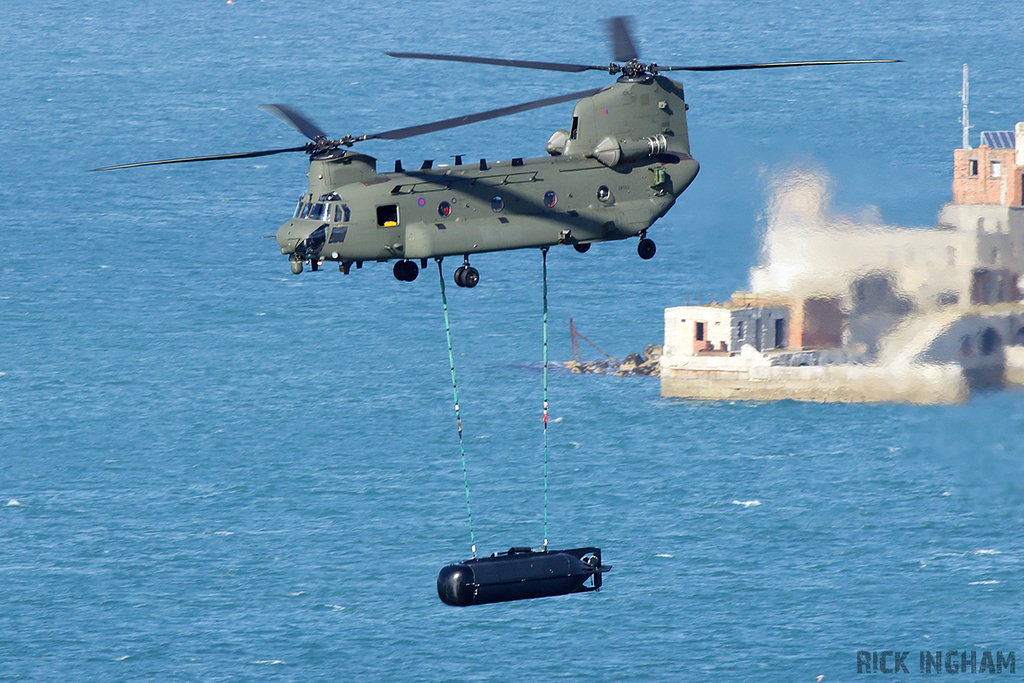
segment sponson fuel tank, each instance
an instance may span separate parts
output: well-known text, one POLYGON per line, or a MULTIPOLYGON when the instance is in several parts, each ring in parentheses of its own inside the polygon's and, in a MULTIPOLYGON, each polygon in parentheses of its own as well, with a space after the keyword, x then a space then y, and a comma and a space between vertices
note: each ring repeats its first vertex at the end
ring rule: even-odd
POLYGON ((439 573, 437 583, 439 597, 444 603, 454 606, 465 606, 594 591, 600 589, 602 573, 611 570, 610 566, 602 566, 600 549, 591 547, 554 551, 514 547, 505 553, 496 553, 489 557, 466 560, 446 566, 439 573))

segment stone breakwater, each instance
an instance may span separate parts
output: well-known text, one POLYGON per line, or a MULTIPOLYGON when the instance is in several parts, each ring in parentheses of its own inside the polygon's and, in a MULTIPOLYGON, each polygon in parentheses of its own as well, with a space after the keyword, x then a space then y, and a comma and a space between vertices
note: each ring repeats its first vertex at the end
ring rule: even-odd
POLYGON ((651 344, 646 347, 642 353, 630 353, 622 360, 611 358, 601 361, 569 361, 563 364, 573 373, 608 374, 615 376, 660 376, 660 361, 664 346, 651 344))

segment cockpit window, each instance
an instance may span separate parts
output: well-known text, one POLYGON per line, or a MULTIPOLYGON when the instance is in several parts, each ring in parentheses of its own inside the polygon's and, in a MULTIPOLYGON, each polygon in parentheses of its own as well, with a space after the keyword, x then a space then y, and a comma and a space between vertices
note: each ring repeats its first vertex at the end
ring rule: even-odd
POLYGON ((297 205, 293 214, 293 218, 297 218, 299 217, 304 206, 304 202, 303 199, 300 199, 297 204, 297 205))
POLYGON ((309 212, 308 219, 313 220, 322 220, 324 211, 324 203, 315 203, 311 208, 309 212))
POLYGON ((311 207, 311 203, 306 203, 303 207, 299 218, 305 219, 308 215, 311 207))
POLYGON ((348 222, 350 219, 350 212, 348 206, 342 204, 340 205, 335 205, 334 210, 334 222, 348 222))

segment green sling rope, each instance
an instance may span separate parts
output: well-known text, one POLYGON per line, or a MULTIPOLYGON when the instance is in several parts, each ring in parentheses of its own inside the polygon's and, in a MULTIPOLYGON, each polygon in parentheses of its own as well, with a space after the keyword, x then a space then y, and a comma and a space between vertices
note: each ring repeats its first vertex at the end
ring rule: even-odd
POLYGON ((543 301, 543 476, 544 484, 543 533, 544 539, 543 548, 546 552, 548 542, 547 518, 548 498, 547 436, 548 414, 548 321, 546 257, 548 250, 546 246, 542 251, 543 301))
POLYGON ((444 280, 441 263, 442 259, 436 258, 439 274, 448 349, 453 391, 454 402, 463 472, 470 533, 471 547, 473 558, 477 557, 469 494, 467 469, 457 389, 453 350, 451 339, 449 319, 444 280))

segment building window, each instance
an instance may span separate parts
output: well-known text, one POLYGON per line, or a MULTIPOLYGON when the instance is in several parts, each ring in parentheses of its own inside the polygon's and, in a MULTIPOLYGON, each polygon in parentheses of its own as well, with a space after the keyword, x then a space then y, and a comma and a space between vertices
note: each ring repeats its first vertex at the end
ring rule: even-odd
POLYGON ((991 355, 999 348, 1001 341, 999 334, 992 328, 988 326, 981 335, 980 346, 980 350, 983 355, 991 355))
POLYGON ((697 322, 696 324, 695 339, 698 341, 703 341, 705 338, 705 322, 697 322))
POLYGON ((738 340, 743 340, 745 336, 745 328, 744 321, 737 321, 737 336, 738 340))
POLYGON ((968 175, 975 178, 978 174, 978 159, 968 159, 968 175))
POLYGON ((991 177, 996 178, 1001 177, 1001 162, 998 160, 993 160, 991 163, 991 177))

